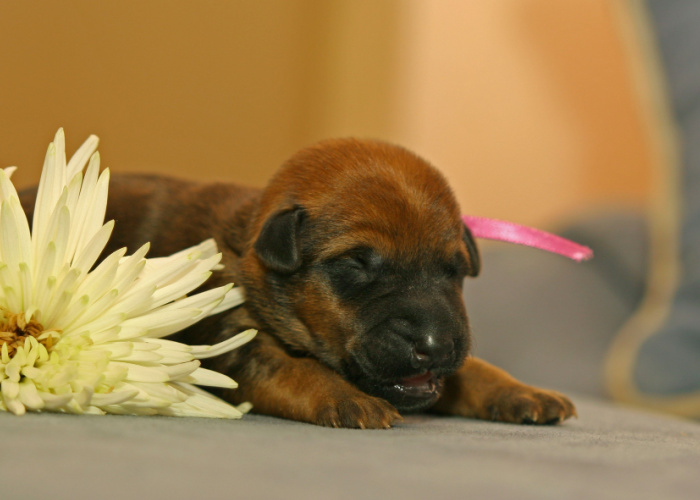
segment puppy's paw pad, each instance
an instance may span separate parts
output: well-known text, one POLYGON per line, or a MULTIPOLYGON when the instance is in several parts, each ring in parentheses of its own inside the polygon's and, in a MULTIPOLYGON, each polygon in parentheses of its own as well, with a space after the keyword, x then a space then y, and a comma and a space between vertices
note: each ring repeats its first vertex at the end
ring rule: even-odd
POLYGON ((544 390, 529 386, 521 386, 504 391, 489 408, 492 420, 514 423, 537 425, 551 425, 559 423, 577 414, 573 404, 566 396, 554 391, 544 390))
POLYGON ((367 396, 356 396, 348 398, 329 401, 319 407, 316 414, 316 423, 323 426, 349 428, 372 429, 390 428, 395 423, 403 419, 395 408, 383 399, 367 396))

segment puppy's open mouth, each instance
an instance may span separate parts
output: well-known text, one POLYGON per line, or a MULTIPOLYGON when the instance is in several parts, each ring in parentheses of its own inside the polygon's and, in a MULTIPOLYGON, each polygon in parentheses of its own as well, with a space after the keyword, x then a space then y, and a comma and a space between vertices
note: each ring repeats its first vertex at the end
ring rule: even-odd
POLYGON ((393 382, 378 384, 374 385, 368 392, 376 396, 384 398, 402 412, 412 412, 425 410, 437 401, 443 386, 443 378, 431 372, 427 372, 419 375, 403 378, 393 382))
POLYGON ((427 372, 423 374, 411 377, 403 378, 393 385, 397 390, 411 397, 428 397, 437 392, 438 390, 438 378, 431 372, 427 372))

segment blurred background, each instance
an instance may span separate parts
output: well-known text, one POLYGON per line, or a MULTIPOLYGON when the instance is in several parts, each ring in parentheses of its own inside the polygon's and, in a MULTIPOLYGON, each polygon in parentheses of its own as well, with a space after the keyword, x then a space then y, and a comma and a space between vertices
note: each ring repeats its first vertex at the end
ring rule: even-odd
POLYGON ((643 111, 632 75, 625 23, 628 2, 612 0, 438 0, 198 0, 124 0, 112 2, 39 0, 30 2, 0 1, 0 166, 20 166, 15 178, 19 187, 37 183, 45 150, 58 127, 65 127, 70 155, 91 132, 100 136, 103 164, 117 172, 136 171, 161 172, 194 179, 232 181, 262 186, 284 159, 300 148, 321 139, 339 136, 373 137, 403 144, 438 166, 448 177, 465 212, 547 227, 603 206, 641 207, 649 194, 651 162, 643 111))

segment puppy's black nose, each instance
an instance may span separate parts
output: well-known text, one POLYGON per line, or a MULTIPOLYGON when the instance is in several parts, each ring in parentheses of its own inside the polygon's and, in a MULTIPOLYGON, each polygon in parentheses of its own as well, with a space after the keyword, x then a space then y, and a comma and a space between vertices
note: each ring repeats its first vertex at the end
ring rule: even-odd
POLYGON ((416 369, 427 369, 433 366, 438 365, 449 359, 454 348, 454 344, 451 338, 443 338, 439 340, 433 335, 426 335, 415 341, 412 353, 411 362, 412 367, 416 369))

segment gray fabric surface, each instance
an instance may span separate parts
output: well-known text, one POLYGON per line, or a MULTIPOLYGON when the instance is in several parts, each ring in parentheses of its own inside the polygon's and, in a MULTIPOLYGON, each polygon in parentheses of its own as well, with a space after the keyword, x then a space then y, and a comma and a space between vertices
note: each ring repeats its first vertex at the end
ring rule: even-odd
POLYGON ((410 416, 397 429, 377 431, 330 429, 250 414, 240 421, 156 417, 86 416, 46 414, 0 415, 3 444, 0 471, 0 497, 4 500, 116 498, 237 498, 372 499, 376 498, 423 499, 479 498, 486 499, 696 499, 700 488, 700 424, 616 408, 606 404, 576 397, 580 418, 557 427, 520 426, 432 416, 410 416))

